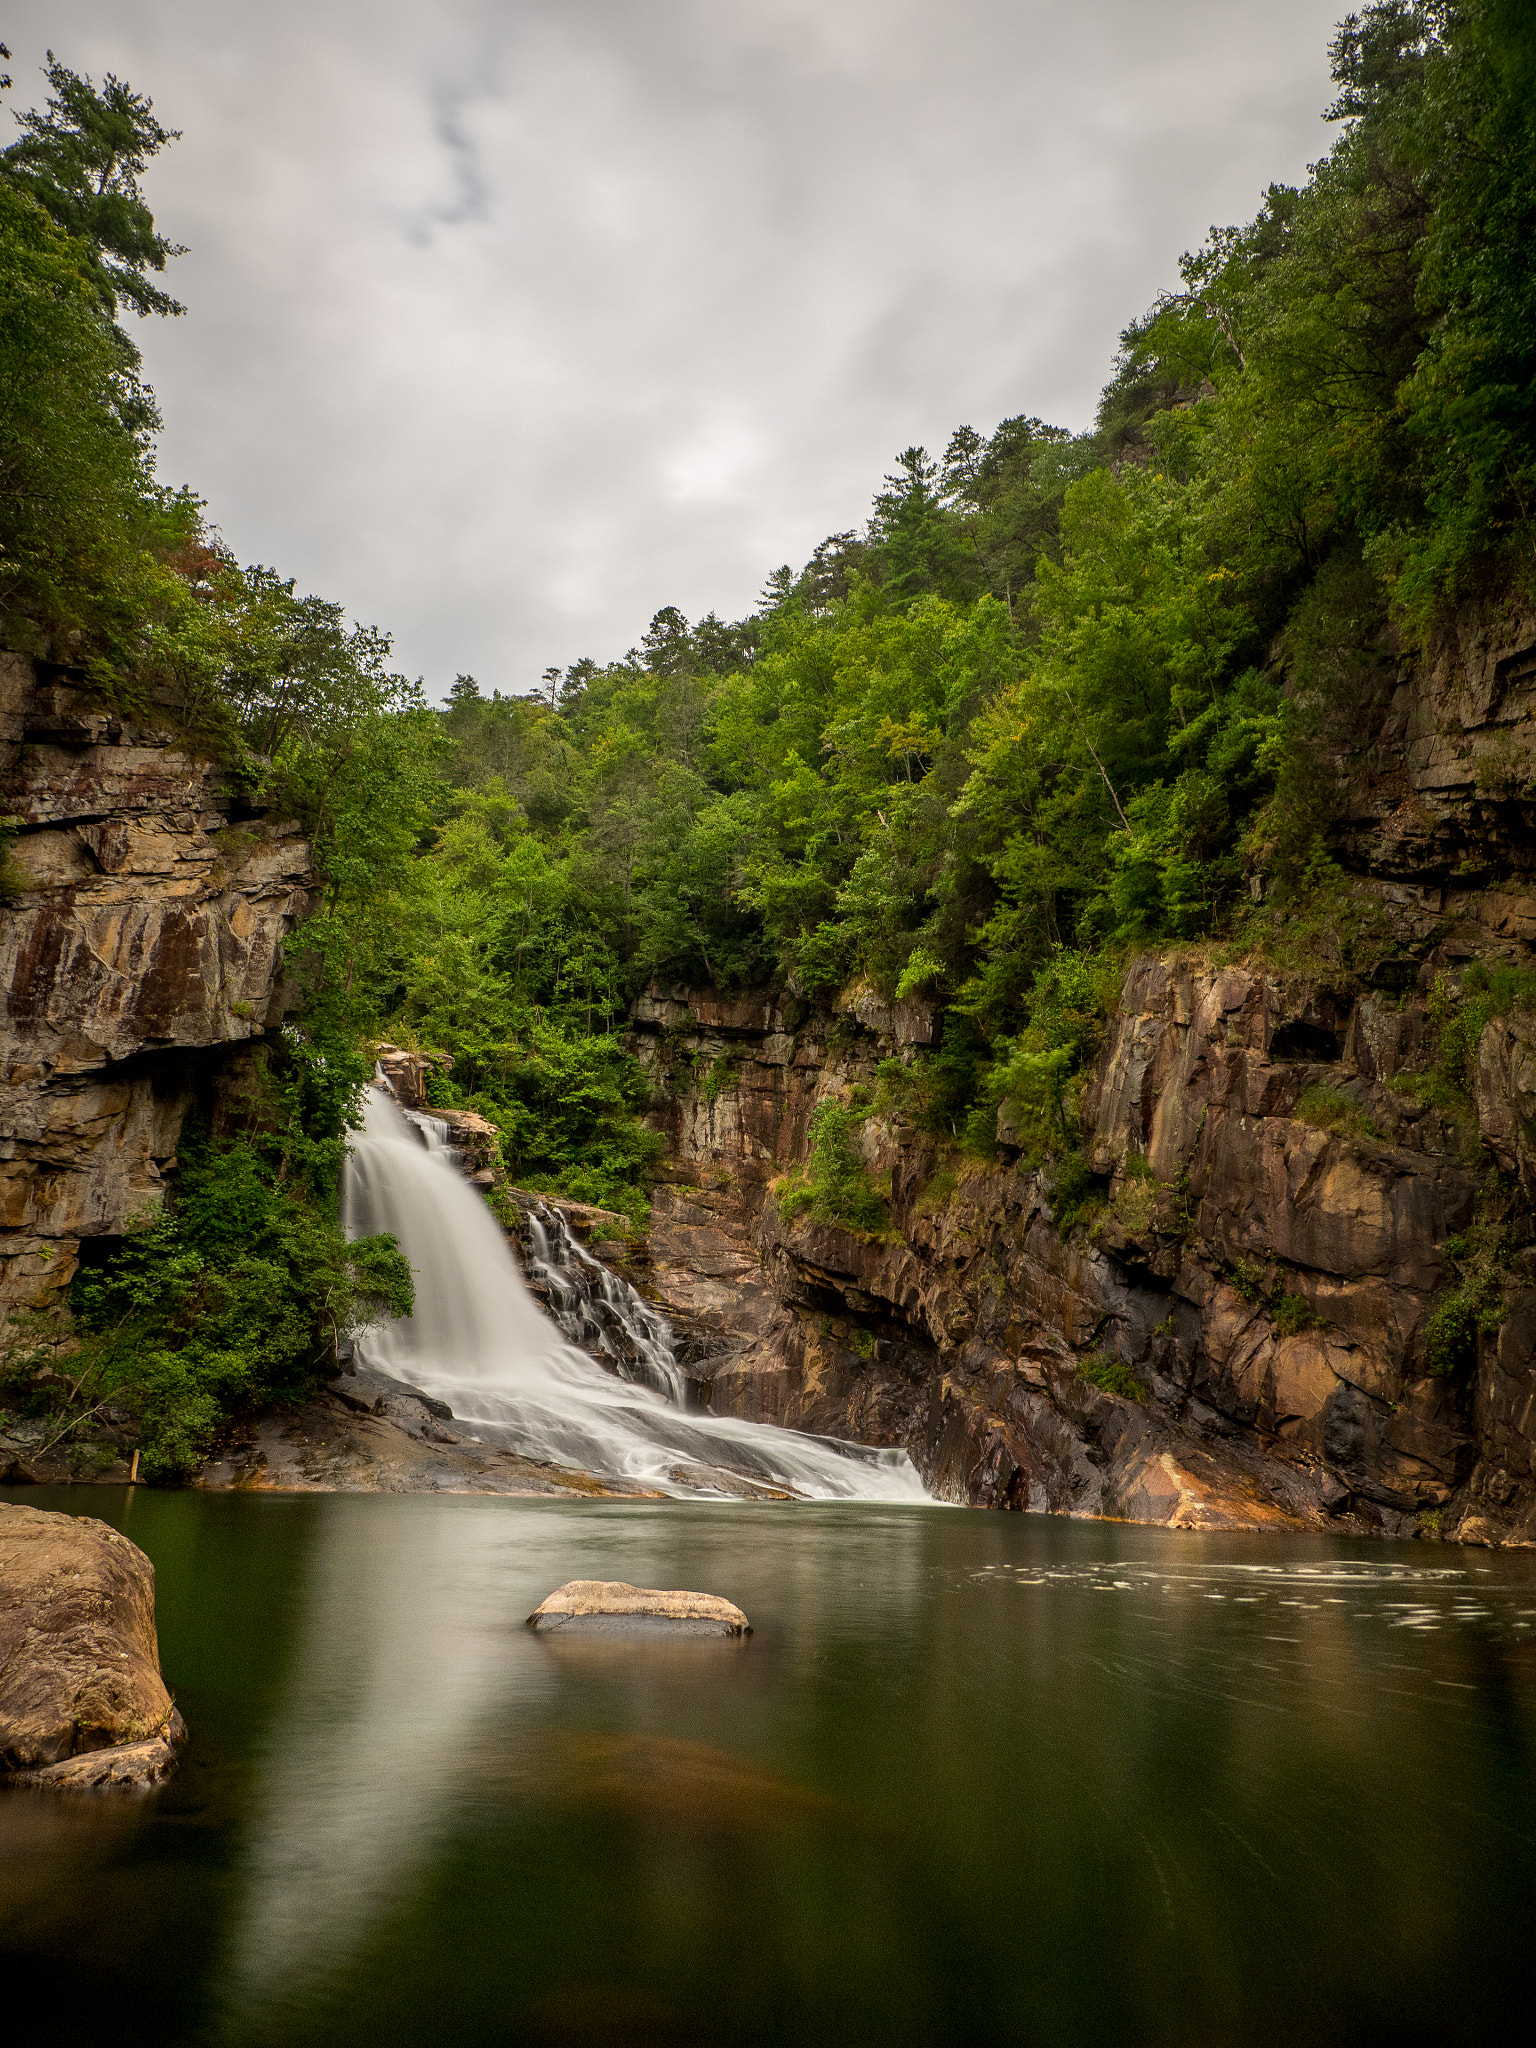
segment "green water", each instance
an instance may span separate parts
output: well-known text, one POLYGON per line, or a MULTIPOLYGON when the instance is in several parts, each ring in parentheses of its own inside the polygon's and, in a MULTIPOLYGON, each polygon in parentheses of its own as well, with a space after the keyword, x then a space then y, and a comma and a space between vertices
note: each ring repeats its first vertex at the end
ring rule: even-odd
POLYGON ((767 2043, 1456 2044, 1523 2035, 1536 1976, 1536 1561, 1430 1546, 1217 1536, 940 1509, 517 1501, 463 1497, 251 1496, 26 1490, 6 1498, 101 1515, 127 1530, 157 1563, 163 1666, 194 1734, 183 1772, 161 1796, 138 1803, 0 1797, 0 1901, 7 1996, 49 1990, 17 2039, 33 2043, 767 2043), (757 1626, 749 1642, 550 1640, 520 1626, 542 1595, 574 1576, 712 1589, 741 1603, 757 1626))

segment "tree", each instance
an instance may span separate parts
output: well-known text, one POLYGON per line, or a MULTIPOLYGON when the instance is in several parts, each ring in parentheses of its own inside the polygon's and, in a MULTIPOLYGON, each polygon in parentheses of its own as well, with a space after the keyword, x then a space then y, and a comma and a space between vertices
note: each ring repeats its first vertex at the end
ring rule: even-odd
POLYGON ((31 109, 16 116, 23 135, 0 154, 2 175, 39 202, 60 228, 86 247, 80 264, 108 317, 115 320, 121 299, 139 314, 180 315, 185 308, 151 282, 146 272, 162 273, 168 259, 185 251, 159 234, 138 182, 150 159, 181 133, 164 128, 153 115, 152 102, 109 72, 100 91, 49 53, 45 75, 53 91, 45 114, 31 109))

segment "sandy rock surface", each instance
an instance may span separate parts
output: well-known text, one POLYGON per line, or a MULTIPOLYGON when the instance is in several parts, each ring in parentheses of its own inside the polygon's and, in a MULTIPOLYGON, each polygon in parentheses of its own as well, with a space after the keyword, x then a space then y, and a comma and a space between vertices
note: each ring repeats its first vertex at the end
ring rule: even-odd
POLYGON ((542 1630, 601 1626, 671 1630, 739 1636, 752 1632, 750 1622, 742 1610, 721 1596, 690 1591, 637 1588, 627 1583, 577 1580, 558 1588, 528 1617, 529 1625, 542 1630))

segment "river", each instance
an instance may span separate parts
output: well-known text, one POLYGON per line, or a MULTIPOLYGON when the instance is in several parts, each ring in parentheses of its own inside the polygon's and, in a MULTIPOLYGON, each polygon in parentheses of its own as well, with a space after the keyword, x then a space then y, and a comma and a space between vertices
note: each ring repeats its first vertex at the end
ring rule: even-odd
POLYGON ((147 1802, 0 1797, 0 1906, 7 1985, 46 1995, 27 2043, 629 2044, 868 2043, 1210 2044, 1460 2044, 1518 2035, 1536 1978, 1536 1558, 1409 1544, 1189 1533, 921 1506, 215 1494, 89 1489, 7 1492, 7 1499, 99 1515, 125 1529, 157 1563, 162 1663, 194 1738, 178 1778, 147 1802), (541 1596, 574 1576, 720 1591, 756 1624, 748 1641, 549 1640, 521 1626, 541 1596))

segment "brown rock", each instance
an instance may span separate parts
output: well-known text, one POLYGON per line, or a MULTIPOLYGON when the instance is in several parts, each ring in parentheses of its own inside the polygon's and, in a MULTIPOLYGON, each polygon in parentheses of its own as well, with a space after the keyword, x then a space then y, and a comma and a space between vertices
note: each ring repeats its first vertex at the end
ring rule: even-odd
POLYGON ((154 1611, 154 1568, 126 1537, 93 1519, 0 1504, 0 1767, 31 1782, 65 1785, 147 1785, 165 1776, 186 1732, 160 1674, 154 1611))
POLYGON ((751 1625, 741 1609, 719 1596, 687 1591, 637 1588, 625 1582, 570 1581, 552 1594, 528 1617, 528 1625, 541 1630, 683 1633, 742 1636, 751 1632, 751 1625))
POLYGON ((1505 1173, 1518 1177, 1528 1197, 1536 1197, 1536 1014, 1527 1011, 1492 1020, 1484 1029, 1478 1046, 1475 1094, 1481 1138, 1505 1173))
POLYGON ((298 999, 282 968, 282 946, 307 910, 313 881, 310 848, 291 820, 234 817, 221 770, 160 731, 125 723, 104 700, 75 685, 40 680, 31 660, 5 653, 0 656, 0 810, 19 822, 13 863, 23 882, 9 891, 0 925, 0 1327, 17 1307, 53 1313, 75 1268, 81 1239, 114 1234, 160 1205, 186 1111, 199 1087, 226 1101, 238 1092, 244 1045, 276 1024, 298 999))

